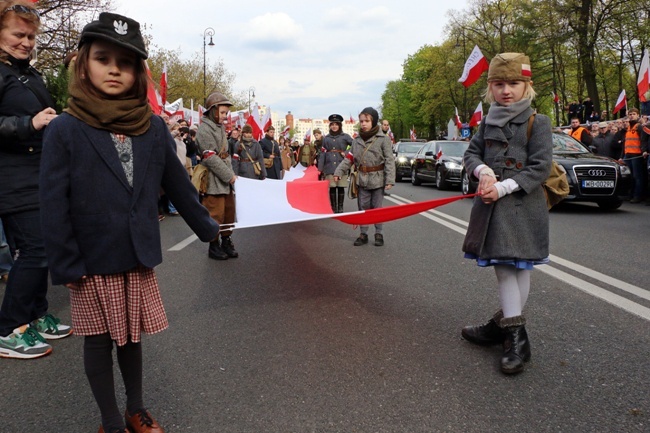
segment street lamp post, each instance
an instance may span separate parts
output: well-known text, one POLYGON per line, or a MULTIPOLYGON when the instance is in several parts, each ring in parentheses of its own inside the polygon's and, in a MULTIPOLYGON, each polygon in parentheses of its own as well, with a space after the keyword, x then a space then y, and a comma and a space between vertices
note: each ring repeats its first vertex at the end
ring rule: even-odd
POLYGON ((204 104, 207 97, 206 92, 206 37, 209 36, 210 38, 209 42, 207 45, 211 46, 215 45, 212 38, 215 33, 215 29, 209 27, 204 30, 203 39, 203 88, 204 104))
POLYGON ((254 97, 255 99, 255 88, 251 86, 248 90, 249 102, 248 107, 249 105, 249 114, 251 111, 251 94, 253 99, 254 97))

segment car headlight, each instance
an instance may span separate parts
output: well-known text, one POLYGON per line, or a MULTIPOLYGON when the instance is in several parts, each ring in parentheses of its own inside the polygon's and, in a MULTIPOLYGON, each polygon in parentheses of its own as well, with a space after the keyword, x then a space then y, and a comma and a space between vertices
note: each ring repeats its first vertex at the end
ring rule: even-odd
POLYGON ((620 165, 620 170, 621 176, 629 176, 631 175, 631 171, 628 165, 620 165))
POLYGON ((404 156, 399 156, 397 159, 399 163, 406 163, 408 162, 408 158, 404 156))
POLYGON ((461 165, 453 161, 447 161, 443 164, 445 164, 446 168, 451 169, 461 169, 461 165))

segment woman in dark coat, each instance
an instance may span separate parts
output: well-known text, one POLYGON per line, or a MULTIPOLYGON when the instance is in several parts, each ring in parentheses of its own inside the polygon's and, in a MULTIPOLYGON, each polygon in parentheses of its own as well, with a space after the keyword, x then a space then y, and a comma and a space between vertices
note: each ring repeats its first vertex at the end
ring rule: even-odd
POLYGON ((9 274, 0 314, 0 357, 27 359, 39 357, 50 353, 53 348, 42 339, 56 339, 71 335, 72 327, 61 324, 59 320, 48 313, 47 290, 48 269, 40 222, 39 187, 38 183, 41 158, 43 130, 56 116, 55 103, 47 91, 39 72, 30 66, 31 55, 35 47, 35 37, 40 26, 40 18, 32 3, 19 1, 2 2, 0 15, 0 214, 8 241, 20 252, 9 274))

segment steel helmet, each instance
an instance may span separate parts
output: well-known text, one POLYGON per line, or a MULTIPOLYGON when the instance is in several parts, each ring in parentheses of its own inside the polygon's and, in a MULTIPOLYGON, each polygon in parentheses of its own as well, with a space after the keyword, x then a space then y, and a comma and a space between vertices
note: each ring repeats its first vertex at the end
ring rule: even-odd
POLYGON ((208 97, 206 101, 206 111, 208 111, 212 108, 219 105, 232 106, 234 105, 228 100, 226 96, 219 92, 212 92, 208 97))

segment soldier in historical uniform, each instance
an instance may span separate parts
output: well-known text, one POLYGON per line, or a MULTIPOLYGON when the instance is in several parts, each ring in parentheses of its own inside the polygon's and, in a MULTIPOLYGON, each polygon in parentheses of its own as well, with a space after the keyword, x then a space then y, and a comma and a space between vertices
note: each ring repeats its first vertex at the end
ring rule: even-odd
POLYGON ((315 165, 317 158, 318 154, 318 150, 315 145, 315 143, 311 143, 310 137, 306 137, 304 143, 299 147, 298 152, 298 161, 302 166, 307 167, 315 165))
MULTIPOLYGON (((333 176, 334 182, 338 181, 354 166, 358 172, 357 182, 358 188, 358 206, 359 210, 382 208, 384 190, 390 190, 395 182, 395 161, 390 138, 383 133, 378 124, 378 113, 373 107, 365 107, 359 115, 360 128, 359 135, 352 144, 350 151, 337 168, 333 176)), ((355 247, 368 243, 368 232, 369 226, 360 226, 360 234, 354 243, 355 247)), ((375 224, 375 246, 384 246, 383 229, 383 224, 375 224)))
POLYGON ((254 179, 258 179, 262 180, 267 177, 267 173, 264 162, 262 149, 258 141, 253 138, 253 131, 251 125, 245 124, 242 129, 242 135, 241 140, 237 149, 233 156, 232 164, 234 173, 238 176, 254 179), (259 169, 259 173, 255 172, 259 169))
POLYGON ((333 114, 328 117, 329 123, 329 134, 324 137, 320 155, 318 159, 318 169, 329 183, 330 189, 330 199, 333 212, 342 214, 345 195, 345 188, 348 183, 348 178, 347 173, 341 175, 338 180, 334 180, 334 174, 338 166, 345 158, 348 147, 352 145, 353 139, 347 134, 342 131, 343 116, 337 114, 333 114))
MULTIPOLYGON (((235 206, 234 185, 236 177, 232 167, 228 141, 223 123, 227 118, 229 108, 233 105, 222 93, 214 92, 207 97, 206 104, 206 110, 196 135, 196 143, 202 158, 201 164, 208 168, 208 183, 207 190, 202 200, 202 204, 207 208, 211 216, 222 226, 235 223, 235 206)), ((226 229, 221 232, 221 241, 211 241, 208 253, 210 258, 217 260, 224 260, 238 257, 238 253, 235 249, 231 239, 232 230, 226 229)))
POLYGON ((265 160, 271 160, 270 166, 266 166, 267 176, 271 179, 282 179, 282 164, 279 143, 274 139, 275 129, 271 124, 265 133, 265 137, 260 140, 260 145, 263 152, 263 156, 265 160))

